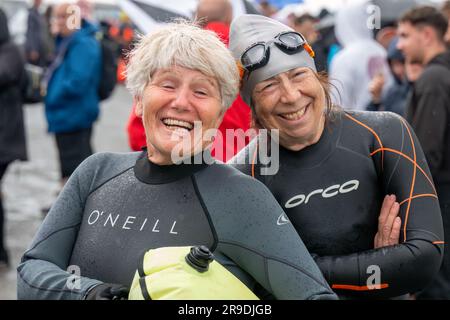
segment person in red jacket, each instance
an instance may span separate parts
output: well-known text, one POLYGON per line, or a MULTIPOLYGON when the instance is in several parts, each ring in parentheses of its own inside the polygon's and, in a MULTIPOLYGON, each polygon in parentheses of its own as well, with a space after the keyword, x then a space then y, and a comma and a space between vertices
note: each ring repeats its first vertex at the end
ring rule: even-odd
POLYGON ((132 151, 141 151, 142 147, 146 146, 146 140, 145 131, 143 126, 142 119, 136 116, 135 111, 135 103, 133 102, 132 110, 129 117, 127 125, 128 139, 129 145, 132 151))

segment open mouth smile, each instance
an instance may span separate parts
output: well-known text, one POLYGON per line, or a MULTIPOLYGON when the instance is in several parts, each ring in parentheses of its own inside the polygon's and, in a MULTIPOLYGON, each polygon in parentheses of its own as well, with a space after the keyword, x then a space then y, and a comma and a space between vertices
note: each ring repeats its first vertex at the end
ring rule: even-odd
POLYGON ((305 115, 309 108, 311 104, 308 104, 307 106, 301 109, 294 112, 288 113, 283 113, 279 114, 280 117, 286 120, 294 121, 299 120, 305 115))
POLYGON ((173 118, 164 118, 161 120, 164 125, 171 130, 182 132, 186 133, 191 131, 194 127, 194 123, 186 121, 173 118))

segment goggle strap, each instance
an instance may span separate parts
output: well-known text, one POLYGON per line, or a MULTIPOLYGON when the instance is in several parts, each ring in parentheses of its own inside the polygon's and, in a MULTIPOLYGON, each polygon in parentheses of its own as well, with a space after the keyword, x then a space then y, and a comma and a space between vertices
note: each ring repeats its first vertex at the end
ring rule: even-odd
POLYGON ((242 64, 240 60, 237 60, 236 63, 236 65, 238 69, 239 77, 239 78, 241 82, 243 78, 246 70, 245 69, 242 64))
POLYGON ((303 45, 303 47, 308 53, 311 57, 312 58, 316 57, 315 56, 315 53, 311 46, 307 43, 305 42, 303 45))

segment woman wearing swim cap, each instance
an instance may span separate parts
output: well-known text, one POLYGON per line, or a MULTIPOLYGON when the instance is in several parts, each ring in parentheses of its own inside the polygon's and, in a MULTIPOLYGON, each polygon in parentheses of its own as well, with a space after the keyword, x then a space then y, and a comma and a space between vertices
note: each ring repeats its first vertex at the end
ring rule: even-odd
POLYGON ((331 287, 343 298, 390 298, 416 292, 424 287, 439 270, 443 252, 443 228, 437 196, 423 152, 410 126, 403 118, 389 112, 346 112, 331 103, 328 78, 316 72, 312 51, 302 36, 286 26, 270 18, 254 15, 243 15, 231 23, 230 48, 241 70, 241 96, 251 108, 254 126, 259 129, 276 129, 279 134, 271 136, 271 142, 278 141, 275 148, 261 139, 262 133, 231 161, 236 168, 264 183, 272 192, 312 254, 331 287), (269 166, 279 169, 271 172, 265 169, 269 166), (270 150, 268 165, 265 150, 270 150))

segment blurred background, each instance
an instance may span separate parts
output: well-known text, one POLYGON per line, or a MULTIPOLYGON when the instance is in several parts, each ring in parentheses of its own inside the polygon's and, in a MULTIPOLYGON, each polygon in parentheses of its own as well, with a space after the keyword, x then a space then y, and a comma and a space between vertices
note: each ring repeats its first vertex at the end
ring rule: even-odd
MULTIPOLYGON (((126 52, 131 48, 138 35, 150 32, 170 19, 178 17, 192 18, 199 14, 199 0, 83 0, 79 6, 88 5, 86 18, 97 26, 102 35, 99 41, 108 40, 109 50, 113 57, 114 79, 100 79, 112 83, 112 88, 107 97, 99 102, 100 114, 92 131, 92 147, 95 152, 127 152, 140 149, 145 143, 142 126, 133 114, 133 99, 124 86, 125 77, 123 73, 127 59, 126 52)), ((2 180, 2 201, 5 213, 4 236, 4 246, 9 254, 9 263, 0 267, 0 299, 16 299, 16 268, 23 253, 26 249, 61 187, 60 167, 57 146, 48 128, 43 97, 37 97, 33 103, 30 96, 22 104, 26 151, 26 161, 11 161, 2 180)), ((330 66, 337 53, 345 47, 345 43, 336 33, 337 12, 358 3, 367 3, 367 0, 252 0, 230 0, 233 18, 244 13, 264 14, 285 23, 304 35, 316 53, 316 65, 319 70, 330 72, 330 66)), ((0 0, 0 7, 6 15, 11 41, 19 48, 28 71, 27 77, 32 79, 34 71, 41 76, 51 67, 57 54, 53 45, 57 34, 51 30, 52 8, 61 3, 79 3, 79 1, 41 0, 36 9, 42 20, 42 26, 46 34, 47 49, 43 62, 31 59, 27 50, 27 38, 30 9, 37 4, 32 0, 0 0), (37 67, 40 71, 33 70, 33 65, 37 67)), ((411 7, 428 4, 441 8, 445 1, 417 0, 374 0, 369 2, 380 10, 379 26, 371 31, 371 37, 383 51, 386 66, 389 46, 396 34, 396 23, 401 14, 411 7)), ((372 110, 369 105, 395 82, 395 75, 388 67, 381 84, 375 78, 379 76, 380 69, 371 72, 373 82, 365 85, 367 99, 354 106, 349 102, 346 107, 357 109, 372 110)), ((228 115, 248 119, 248 109, 240 104, 237 113, 228 115)), ((223 32, 227 33, 230 21, 216 17, 207 21, 208 23, 215 19, 224 24, 223 32)), ((353 27, 349 24, 343 30, 352 31, 353 27)), ((398 114, 404 112, 404 107, 399 109, 398 114)), ((221 0, 209 0, 218 4, 221 0)), ((228 160, 218 156, 222 160, 228 160)))

